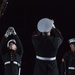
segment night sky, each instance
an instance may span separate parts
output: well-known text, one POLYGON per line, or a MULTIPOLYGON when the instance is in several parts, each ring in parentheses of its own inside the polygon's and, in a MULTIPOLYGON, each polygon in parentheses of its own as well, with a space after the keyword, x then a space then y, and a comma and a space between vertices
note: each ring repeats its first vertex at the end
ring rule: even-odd
MULTIPOLYGON (((62 34, 63 38, 64 38, 63 42, 59 48, 58 51, 57 57, 58 65, 59 70, 60 68, 60 62, 62 57, 64 53, 70 50, 69 46, 68 41, 70 38, 75 37, 75 2, 72 0, 69 1, 69 0, 58 1, 56 0, 55 1, 53 0, 52 1, 48 0, 9 0, 9 3, 5 11, 3 16, 1 16, 0 21, 0 42, 1 40, 4 35, 6 31, 9 26, 13 26, 15 29, 18 35, 22 42, 24 49, 24 53, 22 61, 22 70, 21 75, 30 75, 28 74, 33 75, 33 71, 35 62, 35 51, 32 44, 31 39, 33 31, 36 29, 37 22, 42 18, 46 17, 54 20, 54 25, 55 23, 56 28, 58 28, 62 34)), ((5 74, 2 72, 4 72, 3 63, 1 57, 0 58, 0 75, 1 75, 5 74)), ((2 1, 3 0, 0 0, 0 5, 2 1)))

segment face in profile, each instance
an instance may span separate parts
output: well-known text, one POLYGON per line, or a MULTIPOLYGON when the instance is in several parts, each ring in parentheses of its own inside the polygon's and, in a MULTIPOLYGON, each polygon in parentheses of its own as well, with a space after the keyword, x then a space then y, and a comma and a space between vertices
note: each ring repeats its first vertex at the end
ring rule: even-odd
POLYGON ((73 52, 75 52, 75 44, 70 44, 70 47, 73 52))
POLYGON ((17 47, 15 43, 11 42, 9 45, 9 49, 16 51, 17 49, 17 47))

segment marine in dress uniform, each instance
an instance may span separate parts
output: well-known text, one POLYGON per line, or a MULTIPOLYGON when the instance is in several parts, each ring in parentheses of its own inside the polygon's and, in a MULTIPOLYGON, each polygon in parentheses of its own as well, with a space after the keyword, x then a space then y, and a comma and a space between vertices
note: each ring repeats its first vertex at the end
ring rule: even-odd
POLYGON ((20 75, 21 67, 21 61, 23 53, 23 49, 22 44, 18 36, 13 27, 9 27, 6 32, 0 44, 0 53, 3 60, 4 66, 4 74, 7 75, 20 75))
POLYGON ((69 38, 69 42, 71 50, 72 51, 69 51, 66 53, 64 55, 61 62, 61 75, 75 75, 75 38, 71 38, 70 40, 69 38))
POLYGON ((63 41, 62 35, 61 34, 59 30, 55 27, 54 22, 54 21, 48 18, 44 18, 40 20, 37 25, 37 30, 34 31, 32 35, 32 41, 34 48, 36 52, 36 61, 34 71, 34 73, 32 74, 37 75, 59 75, 59 72, 58 71, 56 58, 57 52, 59 47, 63 41))

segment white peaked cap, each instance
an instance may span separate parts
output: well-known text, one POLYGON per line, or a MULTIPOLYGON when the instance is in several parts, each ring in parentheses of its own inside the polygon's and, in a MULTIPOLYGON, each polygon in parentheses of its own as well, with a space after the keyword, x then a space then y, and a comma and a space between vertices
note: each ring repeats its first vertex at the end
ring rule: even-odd
POLYGON ((70 40, 69 38, 69 43, 74 43, 75 42, 75 38, 71 38, 70 40))
POLYGON ((37 29, 41 32, 49 32, 52 28, 52 24, 53 26, 54 21, 48 18, 44 18, 40 20, 37 25, 37 29))
POLYGON ((8 41, 7 46, 8 48, 10 43, 10 42, 14 42, 16 45, 16 41, 13 39, 12 39, 8 41))

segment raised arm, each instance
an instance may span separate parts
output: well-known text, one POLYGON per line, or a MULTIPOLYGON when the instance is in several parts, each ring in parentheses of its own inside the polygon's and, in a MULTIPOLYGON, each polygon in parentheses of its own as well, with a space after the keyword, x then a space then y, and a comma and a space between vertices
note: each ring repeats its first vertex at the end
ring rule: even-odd
MULTIPOLYGON (((23 47, 21 41, 18 36, 14 28, 15 27, 10 27, 9 26, 8 31, 9 29, 8 34, 12 36, 11 39, 15 39, 17 46, 17 52, 20 56, 21 58, 23 54, 23 47), (9 32, 10 32, 10 33, 9 34, 9 32)), ((8 36, 6 33, 6 38, 8 36)))
POLYGON ((63 38, 61 32, 56 28, 54 24, 53 25, 52 30, 51 31, 55 37, 58 37, 62 39, 63 41, 63 38))
POLYGON ((23 46, 21 41, 17 34, 15 35, 14 36, 15 41, 16 39, 17 48, 17 52, 20 56, 21 58, 23 54, 23 46))

